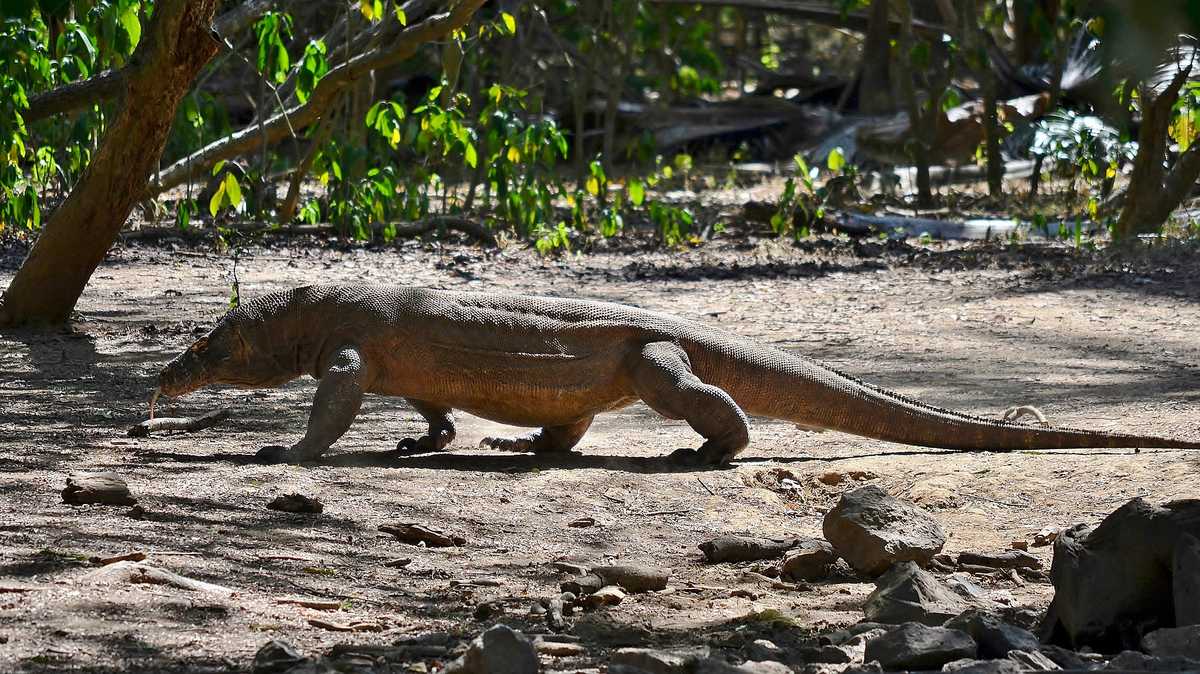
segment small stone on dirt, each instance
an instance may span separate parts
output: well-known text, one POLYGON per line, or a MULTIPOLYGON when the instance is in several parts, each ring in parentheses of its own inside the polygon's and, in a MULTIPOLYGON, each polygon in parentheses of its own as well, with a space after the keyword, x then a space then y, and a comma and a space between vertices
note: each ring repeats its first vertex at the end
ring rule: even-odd
POLYGON ((1056 539, 1060 530, 1058 527, 1044 527, 1033 535, 1032 546, 1037 547, 1043 547, 1052 544, 1056 539))
POLYGON ((621 587, 614 585, 608 585, 585 598, 584 603, 590 608, 596 608, 604 606, 611 606, 618 605, 623 602, 626 597, 626 593, 621 587))
POLYGON ((666 570, 640 565, 611 565, 598 567, 593 570, 594 574, 603 580, 605 585, 617 585, 629 592, 636 593, 661 590, 666 588, 670 574, 666 570))
POLYGON ((571 592, 579 596, 584 596, 592 594, 598 591, 605 586, 605 582, 597 575, 588 573, 563 582, 560 586, 560 589, 565 592, 571 592))
POLYGON ((1192 625, 1183 627, 1158 629, 1145 635, 1142 640, 1142 648, 1151 655, 1161 657, 1177 656, 1200 660, 1200 625, 1192 625))
POLYGON ((66 486, 61 494, 64 502, 72 505, 91 504, 118 505, 133 505, 137 502, 131 495, 130 491, 124 479, 114 472, 105 472, 88 475, 76 474, 68 477, 66 486))
POLYGON ((378 530, 394 535, 398 541, 414 545, 424 545, 428 547, 451 547, 465 545, 466 540, 459 536, 449 535, 425 526, 414 523, 391 522, 380 526, 378 530))
POLYGON ((595 518, 591 517, 582 517, 571 521, 568 523, 568 527, 577 528, 585 528, 594 526, 596 522, 595 518))
POLYGON ((540 664, 537 653, 533 645, 525 635, 502 624, 497 624, 474 639, 463 656, 446 667, 443 671, 447 674, 537 674, 540 670, 540 664))
POLYGON ((278 496, 265 506, 269 509, 283 512, 296 513, 312 513, 314 514, 323 512, 323 504, 319 499, 296 493, 278 496))
POLYGON ((823 532, 835 552, 849 563, 855 570, 873 577, 883 573, 896 562, 914 561, 923 566, 944 547, 946 535, 933 517, 916 506, 892 497, 879 487, 868 485, 842 494, 838 504, 826 514, 823 524, 823 532))
POLYGON ((498 602, 484 602, 477 605, 473 612, 473 617, 475 621, 480 622, 488 621, 494 617, 503 613, 503 606, 498 602))
POLYGON ((867 642, 864 657, 866 661, 878 661, 885 670, 898 670, 915 669, 926 670, 939 668, 947 663, 965 658, 975 658, 977 649, 975 642, 965 632, 939 627, 931 627, 914 622, 905 624, 867 642))
POLYGON ((814 581, 823 579, 829 576, 838 558, 830 544, 826 541, 819 539, 801 539, 796 548, 787 552, 779 566, 779 576, 787 580, 794 581, 814 581))
POLYGON ((867 597, 863 610, 867 620, 880 623, 893 624, 917 622, 929 625, 940 625, 970 608, 969 602, 942 583, 930 573, 920 568, 913 562, 900 562, 876 580, 876 589, 867 597))
POLYGON ((255 654, 251 670, 253 674, 278 674, 303 663, 308 659, 295 647, 286 641, 272 639, 260 648, 255 654))

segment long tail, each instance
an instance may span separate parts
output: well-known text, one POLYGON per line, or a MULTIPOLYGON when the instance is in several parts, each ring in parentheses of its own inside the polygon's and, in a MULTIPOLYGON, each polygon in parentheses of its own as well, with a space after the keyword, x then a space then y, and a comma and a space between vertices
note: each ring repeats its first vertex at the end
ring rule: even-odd
POLYGON ((718 338, 701 338, 684 344, 698 378, 726 390, 748 414, 786 420, 808 428, 834 430, 887 441, 929 447, 973 451, 1008 451, 1028 449, 1101 448, 1171 448, 1200 449, 1200 441, 1063 428, 1033 426, 978 417, 932 406, 852 377, 809 359, 745 341, 732 344, 718 338))

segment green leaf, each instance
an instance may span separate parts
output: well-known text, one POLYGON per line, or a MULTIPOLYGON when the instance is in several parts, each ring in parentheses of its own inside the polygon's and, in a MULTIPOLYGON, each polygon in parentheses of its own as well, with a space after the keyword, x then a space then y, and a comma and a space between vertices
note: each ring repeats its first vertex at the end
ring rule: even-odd
POLYGON ((223 183, 229 204, 235 208, 239 207, 243 201, 243 197, 237 180, 233 173, 226 173, 223 183))
POLYGON ((830 170, 836 173, 840 173, 846 164, 844 153, 841 147, 835 147, 829 154, 827 158, 827 165, 830 170))
POLYGON ((476 150, 473 144, 467 143, 464 147, 464 157, 466 162, 470 167, 475 168, 477 165, 477 155, 476 150))
POLYGON ((216 176, 223 169, 227 162, 227 160, 219 160, 213 167, 211 175, 216 176))
POLYGON ((119 16, 119 21, 127 36, 130 44, 131 49, 137 45, 140 40, 141 32, 141 25, 138 14, 140 3, 130 4, 119 16))
POLYGON ((215 218, 219 211, 225 194, 225 182, 221 182, 209 202, 209 211, 211 216, 215 218))
POLYGON ((645 198, 645 189, 644 185, 640 179, 632 179, 628 185, 628 191, 630 202, 637 206, 641 206, 645 198))
POLYGON ((402 8, 396 6, 395 13, 397 18, 399 22, 402 26, 407 26, 407 18, 406 14, 402 8))
POLYGON ((517 27, 515 18, 510 14, 506 12, 501 12, 501 18, 509 34, 515 34, 517 27))

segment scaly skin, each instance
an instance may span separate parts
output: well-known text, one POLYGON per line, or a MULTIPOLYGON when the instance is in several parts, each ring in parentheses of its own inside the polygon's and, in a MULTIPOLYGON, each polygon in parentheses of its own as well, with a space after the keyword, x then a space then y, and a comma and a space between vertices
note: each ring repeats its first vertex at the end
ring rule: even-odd
POLYGON ((948 449, 995 451, 1085 447, 1200 448, 1200 442, 1027 425, 985 419, 929 406, 847 376, 817 362, 668 315, 610 303, 539 297, 441 291, 397 286, 311 286, 264 295, 228 313, 212 331, 170 363, 159 376, 163 395, 179 396, 214 383, 251 388, 274 387, 306 374, 320 380, 305 436, 290 448, 265 448, 261 454, 269 460, 297 462, 317 459, 351 426, 365 392, 405 398, 430 423, 427 436, 400 441, 401 450, 442 451, 455 437, 452 409, 508 424, 541 428, 520 438, 484 440, 484 444, 509 451, 560 452, 575 446, 597 415, 641 400, 667 418, 686 420, 705 440, 698 450, 679 450, 672 456, 683 465, 717 465, 730 462, 749 442, 747 415, 784 419, 806 428, 835 430, 888 441, 948 449))

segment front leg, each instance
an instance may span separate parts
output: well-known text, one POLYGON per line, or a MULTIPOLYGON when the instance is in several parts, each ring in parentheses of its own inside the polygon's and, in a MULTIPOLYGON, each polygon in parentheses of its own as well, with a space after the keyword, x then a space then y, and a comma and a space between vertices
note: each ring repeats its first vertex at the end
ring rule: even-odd
POLYGON ((289 449, 277 446, 265 447, 257 453, 259 457, 269 463, 295 463, 316 460, 337 440, 346 432, 360 409, 364 390, 365 368, 361 355, 354 346, 345 346, 337 351, 326 363, 314 400, 305 436, 289 449))

